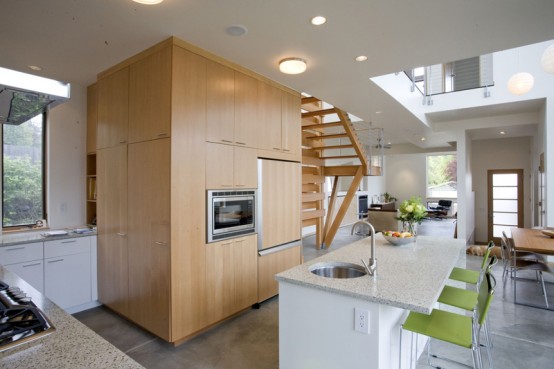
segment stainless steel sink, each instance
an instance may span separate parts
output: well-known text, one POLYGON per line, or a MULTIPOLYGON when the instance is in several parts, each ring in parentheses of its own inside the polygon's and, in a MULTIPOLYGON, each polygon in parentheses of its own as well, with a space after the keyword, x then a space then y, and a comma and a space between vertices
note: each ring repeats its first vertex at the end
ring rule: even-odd
POLYGON ((330 278, 340 278, 344 279, 349 278, 354 278, 361 277, 367 274, 365 268, 356 264, 340 262, 330 262, 326 263, 319 263, 312 265, 309 269, 310 272, 319 276, 330 278))

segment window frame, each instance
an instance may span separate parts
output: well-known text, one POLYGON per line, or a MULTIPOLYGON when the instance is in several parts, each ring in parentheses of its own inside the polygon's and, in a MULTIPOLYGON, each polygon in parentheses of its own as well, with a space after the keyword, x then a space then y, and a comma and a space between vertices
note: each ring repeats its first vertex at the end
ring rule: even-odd
MULTIPOLYGON (((45 110, 42 114, 42 143, 41 148, 42 162, 41 171, 42 179, 41 183, 42 189, 42 215, 44 220, 48 220, 47 203, 47 156, 46 158, 47 150, 47 127, 48 115, 45 110)), ((12 231, 27 230, 37 225, 34 223, 9 226, 4 226, 3 201, 4 201, 3 194, 5 174, 4 171, 4 127, 3 123, 0 132, 0 136, 2 143, 0 149, 2 159, 0 163, 1 169, 1 177, 0 182, 2 186, 2 191, 0 192, 1 204, 1 214, 2 218, 1 221, 2 231, 10 232, 12 231)))

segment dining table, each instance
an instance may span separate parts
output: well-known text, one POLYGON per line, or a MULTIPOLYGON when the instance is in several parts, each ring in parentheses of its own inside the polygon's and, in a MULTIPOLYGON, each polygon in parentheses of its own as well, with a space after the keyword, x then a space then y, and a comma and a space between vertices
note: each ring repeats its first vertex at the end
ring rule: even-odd
MULTIPOLYGON (((516 251, 521 251, 537 253, 543 256, 543 258, 540 262, 546 265, 553 275, 554 273, 554 263, 548 261, 554 257, 554 234, 549 235, 550 232, 554 232, 554 230, 548 230, 536 228, 511 228, 512 240, 513 246, 516 251)), ((550 310, 554 311, 554 307, 549 304, 537 304, 529 301, 517 300, 516 287, 516 282, 514 279, 514 302, 515 304, 528 306, 550 310)), ((546 284, 552 284, 552 282, 545 281, 546 284)))

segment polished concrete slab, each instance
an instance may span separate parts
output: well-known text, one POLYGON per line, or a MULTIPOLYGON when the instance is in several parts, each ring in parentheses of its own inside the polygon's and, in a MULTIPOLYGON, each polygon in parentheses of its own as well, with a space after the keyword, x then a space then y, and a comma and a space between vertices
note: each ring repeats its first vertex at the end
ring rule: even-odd
MULTIPOLYGON (((278 368, 278 296, 263 303, 259 309, 253 309, 225 322, 177 347, 168 344, 106 309, 101 307, 75 314, 76 318, 147 368, 154 369, 190 368, 207 369, 220 369, 278 368)), ((499 263, 494 272, 498 285, 491 308, 489 324, 494 345, 493 358, 495 367, 504 369, 539 368, 554 368, 554 312, 513 304, 512 280, 507 280, 505 287, 502 281, 502 267, 499 263)), ((315 250, 315 241, 311 241, 309 237, 304 241, 304 257, 309 259, 333 250, 358 238, 350 235, 350 227, 339 229, 336 241, 329 250, 315 250)), ((471 365, 471 351, 436 342, 433 346, 433 351, 471 365)), ((518 282, 518 297, 525 297, 539 301, 544 300, 541 294, 540 287, 536 282, 518 282)), ((478 269, 482 259, 476 256, 468 256, 468 267, 478 269)), ((554 284, 547 287, 549 299, 554 303, 554 284)), ((427 368, 425 355, 419 360, 417 368, 427 368)), ((439 362, 444 368, 463 368, 455 364, 439 362)), ((449 228, 445 221, 433 221, 438 226, 449 228)), ((431 224, 423 231, 430 235, 435 225, 431 224)), ((527 277, 531 278, 535 275, 527 273, 527 277)), ((485 365, 488 363, 484 353, 485 365)))

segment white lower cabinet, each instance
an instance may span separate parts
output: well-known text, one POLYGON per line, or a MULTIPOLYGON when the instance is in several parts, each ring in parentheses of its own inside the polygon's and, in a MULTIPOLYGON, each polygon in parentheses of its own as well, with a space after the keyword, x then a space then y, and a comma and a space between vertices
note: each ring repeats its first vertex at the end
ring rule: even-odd
POLYGON ((90 254, 86 253, 79 254, 68 255, 47 259, 45 259, 45 267, 44 272, 45 278, 45 295, 63 309, 87 303, 91 301, 91 287, 90 254))
POLYGON ((4 265, 9 270, 15 273, 40 292, 44 294, 43 260, 43 242, 33 242, 35 243, 19 244, 0 248, 0 264, 4 265))
POLYGON ((28 283, 41 293, 44 293, 44 280, 43 276, 44 270, 44 265, 43 260, 36 260, 27 262, 8 265, 5 265, 6 268, 17 275, 28 283))

